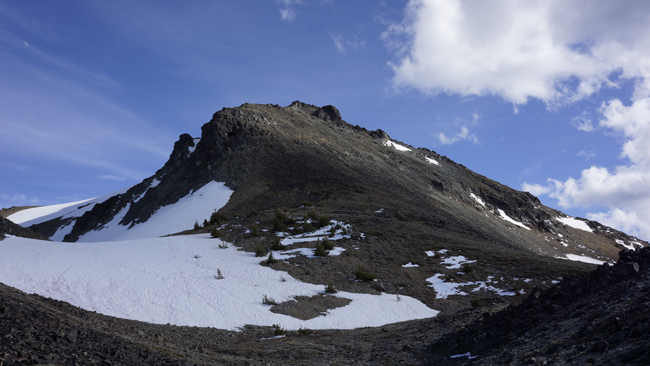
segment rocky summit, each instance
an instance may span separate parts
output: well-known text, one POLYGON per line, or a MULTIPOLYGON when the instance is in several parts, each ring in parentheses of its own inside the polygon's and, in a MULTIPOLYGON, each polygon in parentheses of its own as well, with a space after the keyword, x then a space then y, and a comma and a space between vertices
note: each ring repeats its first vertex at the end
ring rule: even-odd
MULTIPOLYGON (((280 238, 316 237, 319 228, 336 221, 345 233, 336 245, 346 250, 339 255, 327 255, 321 241, 294 240, 291 247, 313 250, 315 256, 301 254, 285 260, 260 263, 306 283, 325 284, 339 291, 412 297, 441 312, 437 317, 356 330, 296 330, 276 339, 271 327, 246 326, 239 333, 216 329, 156 325, 109 317, 6 287, 0 287, 0 363, 111 364, 532 364, 596 364, 600 356, 609 356, 613 364, 648 364, 648 355, 638 345, 646 329, 633 324, 648 321, 648 243, 594 221, 571 217, 544 205, 530 193, 514 190, 478 174, 433 151, 393 140, 384 130, 371 131, 343 120, 338 108, 294 102, 288 106, 250 104, 219 110, 202 128, 201 137, 181 135, 164 167, 137 185, 93 203, 88 203, 28 226, 29 232, 69 242, 83 242, 87 236, 117 225, 126 230, 145 226, 160 213, 213 182, 222 182, 233 192, 226 202, 182 232, 173 235, 211 233, 247 252, 283 251, 280 238), (611 314, 611 305, 621 309, 611 314)), ((273 305, 271 311, 301 319, 316 317, 350 302, 327 294, 273 305)), ((27 237, 27 233, 3 222, 2 233, 27 237)))

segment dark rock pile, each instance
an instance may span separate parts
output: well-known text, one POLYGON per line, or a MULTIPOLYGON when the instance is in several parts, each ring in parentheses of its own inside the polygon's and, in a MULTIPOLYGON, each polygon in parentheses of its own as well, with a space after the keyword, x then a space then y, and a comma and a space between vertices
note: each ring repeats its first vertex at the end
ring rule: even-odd
POLYGON ((22 227, 5 218, 0 216, 0 240, 5 239, 6 235, 10 235, 28 238, 44 240, 49 240, 42 235, 33 231, 22 227))
POLYGON ((465 330, 445 337, 431 346, 430 352, 435 355, 437 364, 508 365, 533 364, 572 365, 650 365, 650 350, 647 337, 650 332, 650 247, 635 250, 624 250, 620 252, 620 260, 613 266, 605 264, 588 274, 569 276, 557 285, 543 291, 536 290, 518 306, 511 307, 495 314, 485 314, 485 319, 474 324, 465 330), (462 357, 451 359, 453 355, 468 353, 478 357, 472 360, 462 357))

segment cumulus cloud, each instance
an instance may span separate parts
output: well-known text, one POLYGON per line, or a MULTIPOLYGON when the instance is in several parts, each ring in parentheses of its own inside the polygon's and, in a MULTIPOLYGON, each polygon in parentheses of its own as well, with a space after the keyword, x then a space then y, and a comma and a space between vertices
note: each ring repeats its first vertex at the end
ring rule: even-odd
POLYGON ((455 143, 459 141, 466 140, 471 142, 475 144, 479 144, 479 140, 475 135, 470 133, 468 128, 462 125, 461 131, 450 137, 443 133, 439 133, 437 136, 440 142, 444 145, 449 145, 455 143))
POLYGON ((647 50, 650 43, 650 29, 647 25, 650 2, 636 1, 618 2, 585 0, 565 1, 546 1, 412 0, 408 2, 405 19, 400 24, 392 24, 382 37, 399 58, 390 64, 395 73, 393 83, 396 88, 414 88, 428 94, 451 93, 463 95, 497 95, 516 104, 526 103, 529 98, 537 98, 552 106, 577 100, 593 94, 605 86, 614 86, 618 79, 631 79, 644 75, 643 66, 650 60, 647 50))
MULTIPOLYGON (((514 109, 532 99, 542 100, 550 109, 556 109, 594 95, 604 89, 619 88, 626 83, 635 86, 629 102, 614 99, 603 102, 597 110, 583 113, 570 121, 577 129, 587 132, 594 131, 596 125, 589 116, 594 113, 599 115, 598 127, 613 132, 623 140, 620 156, 626 163, 610 170, 596 166, 583 170, 578 178, 570 178, 565 181, 549 179, 545 185, 524 183, 523 188, 537 195, 546 194, 556 199, 561 207, 607 207, 606 212, 592 213, 590 217, 650 239, 650 98, 650 2, 637 0, 618 1, 592 0, 552 1, 409 0, 403 22, 390 25, 382 37, 396 58, 390 65, 394 72, 392 83, 396 90, 415 89, 429 95, 443 93, 471 96, 496 95, 513 104, 514 109)), ((438 136, 442 143, 453 143, 463 138, 463 130, 456 137, 438 136)), ((587 160, 593 153, 583 151, 587 160)))

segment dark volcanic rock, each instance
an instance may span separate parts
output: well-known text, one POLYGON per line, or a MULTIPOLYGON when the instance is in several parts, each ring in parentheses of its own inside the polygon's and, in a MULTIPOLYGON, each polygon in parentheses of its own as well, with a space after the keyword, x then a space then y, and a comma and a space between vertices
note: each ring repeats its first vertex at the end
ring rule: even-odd
POLYGON ((49 240, 39 233, 22 227, 10 221, 10 220, 0 216, 0 240, 5 239, 6 235, 10 235, 28 238, 43 240, 49 240))
POLYGON ((477 322, 465 330, 446 336, 431 346, 430 352, 437 365, 459 365, 459 360, 449 358, 451 355, 469 353, 480 356, 468 363, 466 358, 464 363, 475 365, 505 365, 538 364, 542 359, 551 365, 580 365, 591 364, 614 365, 650 365, 650 350, 647 346, 647 339, 641 335, 650 334, 650 247, 634 250, 621 251, 619 261, 613 266, 605 264, 588 274, 567 277, 560 283, 546 290, 536 290, 518 306, 513 306, 495 314, 485 314, 485 319, 477 322))

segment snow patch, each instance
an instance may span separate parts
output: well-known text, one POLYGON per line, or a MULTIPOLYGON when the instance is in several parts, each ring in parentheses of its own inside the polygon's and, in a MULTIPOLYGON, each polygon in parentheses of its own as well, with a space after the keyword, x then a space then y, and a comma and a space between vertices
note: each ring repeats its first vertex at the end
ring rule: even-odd
POLYGON ((419 267, 419 265, 418 264, 414 264, 410 262, 409 263, 402 265, 402 267, 407 268, 419 267))
POLYGON ((446 265, 446 268, 451 269, 458 269, 460 268, 462 264, 476 262, 476 260, 469 260, 463 256, 451 256, 453 257, 443 258, 442 263, 446 265))
POLYGON ((577 219, 573 217, 556 217, 555 219, 566 225, 576 229, 579 229, 585 231, 594 233, 593 232, 593 230, 588 226, 586 222, 577 219))
POLYGON ((389 147, 393 146, 396 150, 401 151, 410 151, 412 150, 402 145, 396 143, 390 140, 388 140, 384 142, 384 145, 389 147))
POLYGON ((431 164, 433 164, 439 166, 439 162, 431 158, 425 156, 425 159, 431 164))
POLYGON ((476 287, 470 291, 472 292, 476 292, 482 289, 493 291, 502 296, 515 296, 516 293, 500 289, 487 284, 491 282, 492 276, 488 277, 488 281, 467 282, 463 283, 444 282, 443 274, 437 274, 432 277, 425 280, 430 283, 429 287, 433 287, 436 292, 436 298, 441 299, 446 299, 452 295, 469 295, 465 292, 460 287, 474 286, 476 287))
POLYGON ((477 196, 473 193, 470 193, 470 197, 471 197, 479 204, 484 207, 486 207, 485 203, 481 198, 477 196))
POLYGON ((561 257, 557 257, 555 258, 565 259, 573 261, 578 261, 586 263, 601 265, 606 262, 604 262, 604 261, 589 257, 576 255, 572 254, 566 254, 566 258, 561 257))
POLYGON ((532 230, 522 223, 513 219, 508 216, 507 215, 503 210, 499 209, 498 210, 499 214, 502 219, 513 224, 526 229, 528 230, 532 230))

